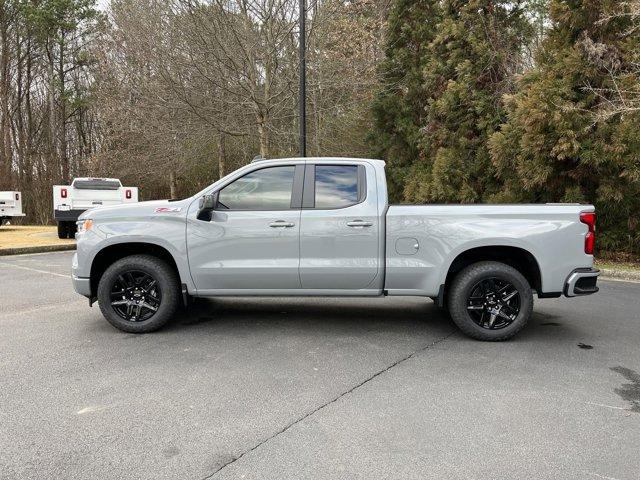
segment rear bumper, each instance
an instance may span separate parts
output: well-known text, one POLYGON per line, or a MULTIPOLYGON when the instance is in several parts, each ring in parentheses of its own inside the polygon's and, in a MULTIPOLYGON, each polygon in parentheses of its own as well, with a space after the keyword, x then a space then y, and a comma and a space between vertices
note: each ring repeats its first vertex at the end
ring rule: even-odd
POLYGON ((84 209, 60 210, 55 209, 54 212, 54 219, 57 221, 77 221, 79 216, 86 210, 84 209))
POLYGON ((597 292, 600 290, 597 286, 597 279, 600 274, 599 269, 589 268, 581 268, 573 271, 566 280, 564 291, 565 296, 570 297, 589 295, 597 292))

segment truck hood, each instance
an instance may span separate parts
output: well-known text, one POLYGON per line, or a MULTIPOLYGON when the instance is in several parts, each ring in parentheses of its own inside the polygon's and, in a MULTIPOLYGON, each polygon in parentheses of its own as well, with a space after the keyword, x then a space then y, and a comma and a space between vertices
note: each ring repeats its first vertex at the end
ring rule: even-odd
POLYGON ((185 216, 188 208, 193 199, 189 198, 184 200, 174 201, 164 200, 148 201, 110 206, 99 206, 85 211, 79 216, 79 220, 90 219, 99 219, 127 217, 137 217, 146 216, 151 217, 158 215, 185 216))

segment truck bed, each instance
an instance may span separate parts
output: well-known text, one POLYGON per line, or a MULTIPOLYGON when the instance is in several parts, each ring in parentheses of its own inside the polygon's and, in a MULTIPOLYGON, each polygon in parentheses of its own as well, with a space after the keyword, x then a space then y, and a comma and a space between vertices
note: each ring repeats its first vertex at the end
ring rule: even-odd
POLYGON ((562 291, 566 279, 576 267, 590 268, 593 264, 593 256, 584 253, 584 238, 588 227, 580 221, 580 212, 594 212, 594 206, 573 204, 502 205, 390 205, 386 215, 386 264, 385 287, 389 294, 414 295, 423 292, 433 296, 437 295, 451 265, 461 253, 488 245, 507 251, 511 248, 525 249, 533 255, 541 273, 541 293, 552 294, 562 291))

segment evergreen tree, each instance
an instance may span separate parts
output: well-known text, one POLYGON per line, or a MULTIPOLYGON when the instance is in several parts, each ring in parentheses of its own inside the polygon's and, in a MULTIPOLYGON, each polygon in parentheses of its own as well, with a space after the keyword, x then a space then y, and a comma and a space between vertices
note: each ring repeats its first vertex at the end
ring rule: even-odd
POLYGON ((429 94, 425 89, 423 71, 430 55, 429 46, 434 38, 440 12, 437 0, 397 0, 394 4, 388 20, 385 59, 382 65, 382 88, 377 97, 373 107, 376 128, 373 141, 377 148, 377 155, 386 160, 388 165, 387 172, 390 198, 394 201, 402 200, 405 177, 410 166, 420 155, 418 145, 422 134, 420 129, 424 125, 429 94))
POLYGON ((640 112, 619 110, 612 114, 602 115, 620 96, 621 91, 638 91, 639 82, 635 60, 640 47, 640 36, 630 23, 632 17, 623 12, 631 3, 612 0, 551 0, 552 27, 537 55, 537 67, 520 79, 518 93, 507 98, 508 120, 490 140, 492 158, 500 179, 504 182, 504 190, 497 198, 504 201, 569 202, 594 202, 600 214, 600 246, 610 250, 640 250, 640 235, 638 231, 640 202, 640 112))
POLYGON ((522 2, 490 0, 444 0, 435 2, 415 2, 399 1, 390 20, 387 60, 383 68, 387 87, 380 97, 375 109, 379 132, 378 139, 382 156, 390 162, 389 170, 394 182, 402 187, 404 199, 413 202, 437 201, 468 202, 481 201, 497 190, 496 179, 487 146, 487 139, 505 119, 499 98, 511 89, 513 74, 520 66, 522 50, 533 30, 525 16, 522 2), (422 28, 412 28, 416 21, 422 28))

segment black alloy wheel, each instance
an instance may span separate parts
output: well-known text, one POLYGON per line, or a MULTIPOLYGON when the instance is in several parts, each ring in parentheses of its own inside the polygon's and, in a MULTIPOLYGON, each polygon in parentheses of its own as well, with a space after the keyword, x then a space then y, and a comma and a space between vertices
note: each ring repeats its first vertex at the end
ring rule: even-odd
POLYGON ((161 303, 162 294, 156 279, 149 274, 139 270, 128 270, 118 275, 112 285, 111 290, 111 305, 116 313, 124 320, 132 322, 145 321, 151 318, 157 311, 161 303))
POLYGON ((498 330, 507 327, 514 322, 520 311, 520 296, 518 291, 514 285, 507 281, 496 277, 491 277, 480 280, 472 287, 467 302, 467 310, 472 320, 480 327, 491 330, 498 330))

